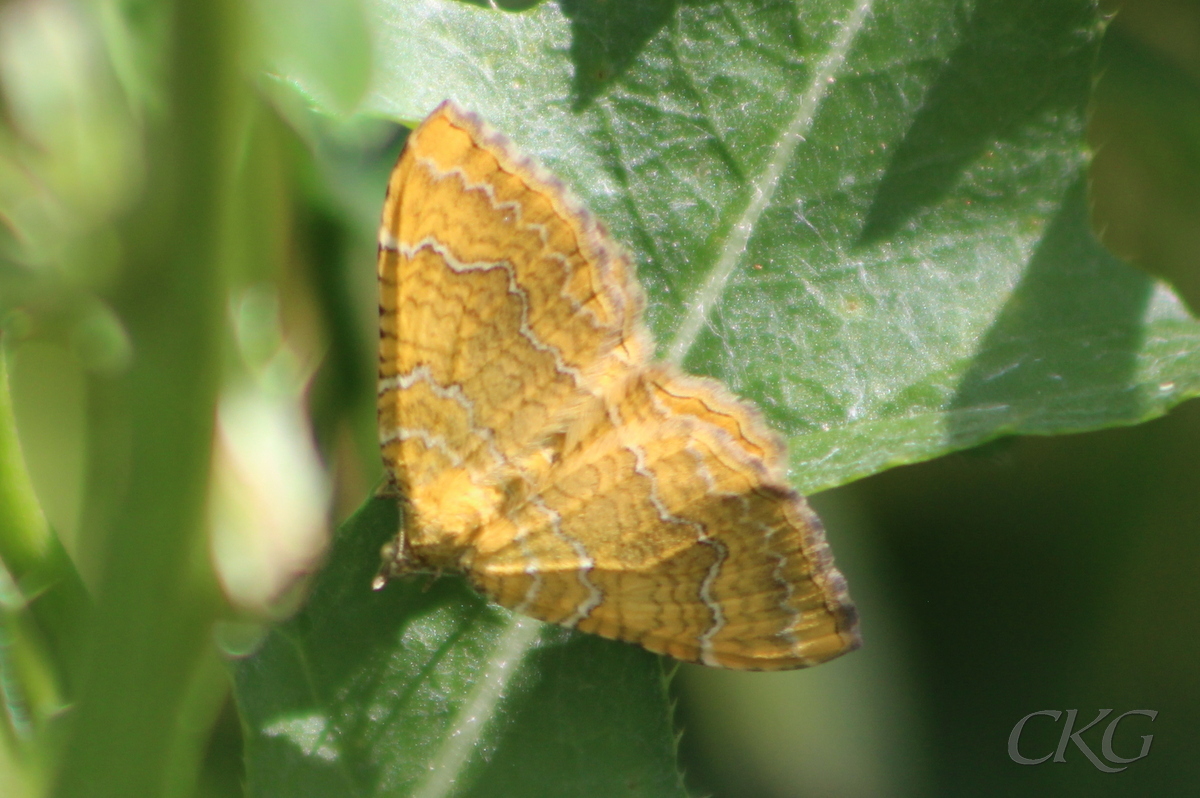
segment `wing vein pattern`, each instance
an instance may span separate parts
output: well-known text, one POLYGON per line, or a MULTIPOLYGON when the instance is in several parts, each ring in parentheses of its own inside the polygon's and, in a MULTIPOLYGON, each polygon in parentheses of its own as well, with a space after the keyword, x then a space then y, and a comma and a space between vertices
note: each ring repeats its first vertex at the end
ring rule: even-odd
POLYGON ((721 384, 652 360, 653 343, 641 320, 645 301, 629 258, 560 182, 475 116, 446 101, 411 134, 390 180, 379 237, 380 339, 378 406, 380 441, 390 483, 405 502, 404 526, 384 566, 388 576, 415 570, 458 570, 495 602, 538 619, 629 642, 690 662, 729 668, 772 670, 817 664, 858 646, 857 615, 832 560, 819 519, 785 480, 786 450, 752 405, 731 395, 721 384))

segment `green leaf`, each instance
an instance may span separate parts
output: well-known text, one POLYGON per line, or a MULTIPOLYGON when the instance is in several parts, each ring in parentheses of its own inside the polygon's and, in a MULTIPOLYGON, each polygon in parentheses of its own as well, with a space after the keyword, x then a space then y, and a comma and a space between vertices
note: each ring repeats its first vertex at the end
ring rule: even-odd
POLYGON ((323 106, 342 111, 353 108, 361 99, 370 77, 370 39, 359 0, 341 0, 334 2, 322 0, 256 0, 252 7, 257 14, 266 57, 276 65, 279 71, 307 89, 323 106))
POLYGON ((1129 269, 1097 246, 1088 227, 1083 185, 1087 157, 1081 133, 1101 23, 1087 0, 883 3, 832 1, 804 3, 655 4, 636 18, 629 4, 546 3, 524 14, 503 14, 456 2, 377 1, 377 69, 368 109, 401 120, 417 120, 447 95, 476 110, 563 177, 633 250, 651 298, 650 320, 665 354, 755 400, 791 442, 794 481, 809 492, 1006 435, 1072 432, 1147 420, 1200 391, 1200 328, 1167 287, 1129 269))
POLYGON ((237 667, 236 690, 247 733, 248 793, 253 796, 395 796, 481 795, 681 796, 663 674, 657 657, 633 647, 540 624, 484 602, 458 578, 405 578, 372 592, 381 545, 396 532, 398 520, 394 502, 373 498, 345 524, 302 612, 274 629, 260 651, 237 667))
MULTIPOLYGON (((1083 127, 1101 21, 1089 0, 951 0, 680 3, 564 0, 513 13, 446 0, 372 0, 374 75, 360 111, 412 124, 448 96, 478 112, 571 185, 634 254, 650 298, 649 320, 664 356, 723 381, 758 404, 791 444, 793 479, 802 490, 816 490, 1010 434, 1069 432, 1143 421, 1200 392, 1200 327, 1166 286, 1128 268, 1097 245, 1087 224, 1083 127)), ((524 623, 472 596, 458 581, 439 580, 425 593, 409 582, 367 595, 380 544, 396 526, 361 518, 347 527, 306 611, 273 635, 262 652, 239 668, 238 694, 249 725, 251 793, 365 791, 425 794, 533 792, 553 773, 556 794, 613 794, 620 789, 593 780, 634 776, 625 786, 655 794, 675 791, 665 695, 655 660, 631 648, 524 623), (461 743, 478 732, 464 721, 511 653, 514 658, 469 755, 461 743)))

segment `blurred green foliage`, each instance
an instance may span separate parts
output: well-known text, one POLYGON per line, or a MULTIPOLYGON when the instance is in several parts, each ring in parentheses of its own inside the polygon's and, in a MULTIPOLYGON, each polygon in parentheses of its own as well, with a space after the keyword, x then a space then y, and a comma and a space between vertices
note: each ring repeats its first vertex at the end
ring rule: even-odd
MULTIPOLYGON (((1195 792, 1200 699, 1194 678, 1198 415, 1192 403, 1151 424, 1066 437, 1038 437, 1147 422, 1200 391, 1200 326, 1168 286, 1114 258, 1091 233, 1196 304, 1200 15, 1185 1, 1137 0, 1112 24, 1087 0, 838 2, 466 3, 453 0, 90 0, 7 0, 0 8, 0 795, 684 795, 1171 795, 1195 792), (632 250, 651 298, 649 321, 667 355, 755 400, 792 443, 792 478, 815 497, 865 620, 866 648, 813 672, 738 674, 673 666, 637 649, 521 620, 480 600, 455 578, 368 589, 380 543, 396 528, 395 508, 369 497, 380 476, 373 421, 374 229, 386 176, 410 125, 448 95, 475 109, 563 177, 632 250), (1073 748, 1064 763, 1017 766, 1004 748, 1013 723, 1036 709, 1159 709, 1152 754, 1119 775, 1101 774, 1073 748), (326 524, 348 517, 314 580, 326 524)), ((1029 751, 1055 745, 1031 732, 1029 751)))

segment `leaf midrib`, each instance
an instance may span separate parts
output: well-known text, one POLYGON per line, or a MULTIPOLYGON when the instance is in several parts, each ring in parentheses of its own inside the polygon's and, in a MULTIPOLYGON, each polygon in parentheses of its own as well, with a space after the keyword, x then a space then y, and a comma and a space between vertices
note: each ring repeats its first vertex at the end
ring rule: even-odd
POLYGON ((863 0, 854 5, 830 47, 819 63, 806 90, 800 95, 796 109, 788 125, 782 128, 773 145, 772 155, 763 169, 748 187, 746 205, 737 221, 727 233, 719 255, 703 284, 687 305, 688 309, 676 334, 667 348, 667 361, 680 366, 695 343, 712 310, 718 303, 763 213, 773 200, 786 169, 792 162, 796 149, 811 129, 820 105, 844 68, 848 52, 872 9, 874 0, 863 0))

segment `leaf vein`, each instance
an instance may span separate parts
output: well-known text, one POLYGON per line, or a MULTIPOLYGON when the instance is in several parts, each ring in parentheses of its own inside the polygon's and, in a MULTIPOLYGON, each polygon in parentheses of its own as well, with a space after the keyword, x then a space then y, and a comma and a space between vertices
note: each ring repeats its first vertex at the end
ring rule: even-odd
POLYGON ((794 115, 775 143, 774 151, 766 166, 750 186, 748 203, 726 238, 715 265, 691 302, 677 333, 668 348, 667 360, 679 365, 695 343, 702 328, 720 299, 731 276, 745 251, 750 238, 765 209, 769 206, 781 181, 785 169, 791 162, 797 147, 811 128, 818 109, 845 63, 849 50, 871 11, 874 0, 864 0, 855 5, 813 75, 811 82, 800 98, 794 115))

